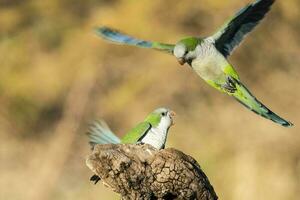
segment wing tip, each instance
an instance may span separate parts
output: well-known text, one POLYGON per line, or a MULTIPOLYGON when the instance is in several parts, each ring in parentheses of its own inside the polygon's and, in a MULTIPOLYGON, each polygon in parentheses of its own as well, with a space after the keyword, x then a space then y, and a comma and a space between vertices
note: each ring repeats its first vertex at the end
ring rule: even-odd
POLYGON ((294 126, 294 124, 292 122, 288 121, 283 121, 285 122, 280 124, 284 127, 285 127, 289 128, 294 126))

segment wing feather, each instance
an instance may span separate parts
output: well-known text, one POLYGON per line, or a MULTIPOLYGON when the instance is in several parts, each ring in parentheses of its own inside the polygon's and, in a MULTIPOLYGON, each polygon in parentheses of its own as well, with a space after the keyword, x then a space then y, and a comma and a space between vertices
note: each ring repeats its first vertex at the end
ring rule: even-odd
POLYGON ((122 139, 122 143, 136 143, 142 139, 147 133, 151 128, 152 127, 150 123, 146 122, 142 122, 128 132, 122 139))
POLYGON ((226 57, 230 55, 233 50, 239 45, 246 35, 254 29, 259 22, 263 19, 266 14, 270 9, 275 0, 257 0, 255 3, 249 4, 243 8, 230 20, 222 26, 221 30, 217 31, 213 36, 215 43, 216 48, 226 57))

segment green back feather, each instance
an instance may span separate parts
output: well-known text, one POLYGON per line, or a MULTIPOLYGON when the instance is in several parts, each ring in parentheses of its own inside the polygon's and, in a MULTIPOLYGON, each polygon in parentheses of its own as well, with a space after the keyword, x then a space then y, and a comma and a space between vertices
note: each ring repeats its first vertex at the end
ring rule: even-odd
POLYGON ((140 123, 132 129, 121 139, 121 143, 134 143, 138 142, 139 139, 150 130, 151 126, 151 124, 145 121, 140 123))
POLYGON ((135 143, 143 137, 151 128, 152 127, 157 127, 161 120, 161 116, 162 108, 159 108, 152 112, 146 117, 144 121, 140 123, 135 127, 132 129, 123 137, 122 142, 123 143, 135 143))
POLYGON ((159 122, 160 124, 161 119, 161 115, 158 113, 153 112, 151 113, 146 117, 145 122, 148 122, 149 123, 154 127, 158 126, 159 122))

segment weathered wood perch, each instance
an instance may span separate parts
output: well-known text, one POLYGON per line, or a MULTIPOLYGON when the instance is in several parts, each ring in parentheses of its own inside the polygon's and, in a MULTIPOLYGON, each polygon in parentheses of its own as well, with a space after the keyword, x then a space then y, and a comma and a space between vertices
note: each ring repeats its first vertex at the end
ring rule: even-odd
POLYGON ((86 161, 87 166, 97 175, 99 176, 105 185, 113 189, 114 192, 120 193, 123 200, 132 199, 181 199, 214 200, 219 199, 208 179, 201 169, 198 163, 191 157, 173 148, 158 150, 149 145, 110 144, 104 145, 96 145, 91 155, 89 155, 86 161))

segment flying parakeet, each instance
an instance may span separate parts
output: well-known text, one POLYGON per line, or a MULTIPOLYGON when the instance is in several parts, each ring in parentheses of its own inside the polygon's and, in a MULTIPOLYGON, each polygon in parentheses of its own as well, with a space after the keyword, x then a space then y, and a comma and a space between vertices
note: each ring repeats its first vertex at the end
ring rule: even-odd
MULTIPOLYGON (((173 119, 175 115, 175 112, 170 110, 166 108, 158 108, 152 112, 146 117, 144 121, 140 123, 132 129, 121 139, 116 136, 110 129, 105 122, 97 122, 93 124, 90 128, 88 133, 89 137, 89 142, 93 149, 96 144, 107 144, 111 143, 116 144, 120 143, 127 144, 149 144, 158 149, 161 149, 165 147, 167 136, 169 129, 174 123, 173 119)), ((97 175, 93 175, 90 180, 95 181, 95 185, 100 179, 97 175)))
POLYGON ((252 111, 283 126, 288 127, 292 126, 292 123, 282 118, 273 112, 256 99, 241 81, 236 71, 227 59, 235 48, 239 45, 246 35, 253 30, 256 25, 263 19, 265 15, 270 9, 275 0, 257 0, 256 2, 249 4, 242 9, 226 23, 222 26, 223 27, 211 36, 207 37, 188 37, 181 40, 174 45, 156 42, 152 42, 134 38, 110 28, 106 27, 101 27, 96 29, 97 34, 107 40, 117 43, 159 50, 166 52, 175 56, 181 65, 188 63, 195 72, 210 85, 220 91, 232 96, 238 101, 252 111))

